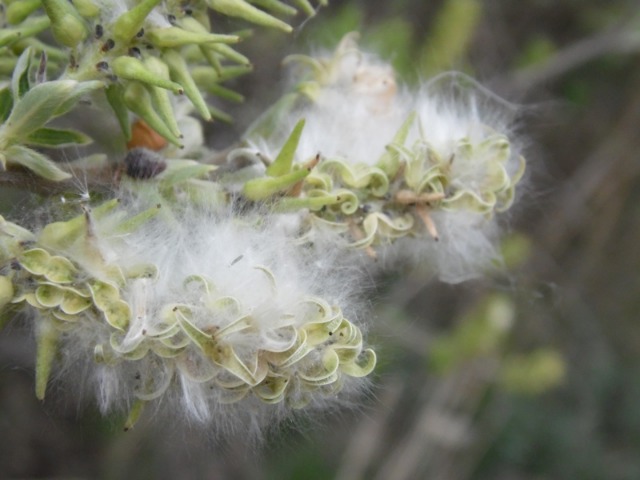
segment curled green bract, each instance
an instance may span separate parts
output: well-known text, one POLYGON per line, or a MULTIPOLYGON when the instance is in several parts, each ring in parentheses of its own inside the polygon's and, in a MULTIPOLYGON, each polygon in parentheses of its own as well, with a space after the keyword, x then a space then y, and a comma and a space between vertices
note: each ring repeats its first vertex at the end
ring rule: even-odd
POLYGON ((415 193, 440 193, 444 195, 440 203, 441 207, 448 210, 465 210, 488 215, 508 209, 512 202, 516 185, 522 177, 525 167, 524 158, 518 157, 517 171, 510 173, 507 168, 507 164, 511 158, 511 147, 507 138, 495 133, 476 145, 465 139, 459 140, 451 152, 445 156, 438 152, 428 143, 419 141, 412 150, 411 157, 407 160, 404 175, 406 186, 415 193))
MULTIPOLYGON (((365 249, 390 243, 401 237, 428 235, 438 240, 437 225, 431 217, 433 211, 465 211, 491 218, 495 213, 507 210, 512 204, 516 185, 524 174, 525 162, 522 157, 514 154, 508 138, 484 126, 484 138, 472 141, 467 138, 459 138, 444 150, 430 143, 422 131, 411 147, 405 145, 416 116, 412 112, 403 123, 376 165, 352 162, 344 158, 320 158, 313 170, 306 176, 297 178, 299 188, 287 191, 281 187, 276 202, 276 212, 307 211, 306 230, 300 240, 311 239, 315 228, 326 229, 348 236, 352 247, 365 249)), ((255 186, 275 181, 269 177, 257 177, 246 182, 244 193, 249 199, 266 198, 277 191, 263 188, 267 194, 261 196, 254 193, 255 186)), ((293 162, 293 170, 302 164, 293 162)))
POLYGON ((253 191, 266 180, 261 176, 246 181, 244 195, 252 200, 269 198, 275 205, 275 211, 287 212, 298 211, 304 217, 300 242, 323 238, 322 230, 330 230, 344 237, 352 247, 365 249, 369 255, 376 256, 374 247, 387 245, 402 237, 428 237, 439 241, 438 223, 450 234, 462 218, 470 220, 468 224, 481 225, 491 221, 495 214, 506 210, 512 205, 516 186, 524 174, 525 160, 519 155, 517 138, 508 137, 510 112, 503 112, 503 102, 496 102, 481 89, 477 91, 459 86, 460 75, 454 74, 435 79, 411 96, 398 96, 393 70, 358 50, 355 34, 343 37, 333 54, 320 57, 293 55, 284 60, 298 69, 298 83, 249 129, 246 139, 259 150, 254 156, 267 160, 274 150, 287 151, 287 159, 293 158, 289 140, 284 141, 276 126, 304 117, 306 134, 299 122, 295 128, 295 139, 302 137, 302 146, 290 168, 303 165, 311 151, 329 152, 325 159, 318 154, 318 162, 306 177, 277 190, 262 187, 263 195, 259 197, 253 191))
MULTIPOLYGON (((126 368, 138 371, 132 395, 141 402, 149 402, 159 398, 181 378, 213 391, 218 402, 233 403, 252 396, 268 404, 283 403, 299 409, 315 398, 336 394, 348 377, 362 377, 371 373, 376 363, 375 352, 364 347, 361 330, 344 317, 340 308, 317 296, 307 295, 283 308, 273 308, 261 313, 240 298, 225 293, 225 285, 216 283, 205 275, 193 274, 182 279, 161 277, 175 275, 152 264, 139 264, 126 269, 105 259, 95 260, 94 238, 89 234, 95 222, 91 213, 57 224, 64 237, 73 236, 73 241, 52 241, 49 235, 43 244, 27 231, 0 219, 0 240, 7 245, 3 262, 17 262, 13 276, 0 276, 0 304, 27 305, 37 312, 38 334, 37 396, 43 398, 62 338, 87 329, 102 332, 88 348, 96 361, 108 368, 126 368), (159 281, 174 283, 173 294, 182 300, 158 299, 155 293, 159 281), (14 239, 29 240, 22 248, 8 243, 14 239)), ((115 226, 126 224, 130 232, 142 228, 142 223, 156 221, 144 211, 127 219, 108 202, 93 210, 106 222, 115 226)), ((274 299, 280 296, 278 281, 269 267, 256 263, 251 270, 261 273, 254 281, 264 282, 274 299)))

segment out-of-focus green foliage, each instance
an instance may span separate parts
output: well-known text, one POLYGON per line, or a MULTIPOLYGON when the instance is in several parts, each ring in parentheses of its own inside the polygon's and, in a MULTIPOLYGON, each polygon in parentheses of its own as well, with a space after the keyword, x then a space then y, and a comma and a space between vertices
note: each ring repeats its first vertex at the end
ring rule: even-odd
POLYGON ((441 8, 433 22, 432 29, 421 47, 421 52, 417 59, 420 73, 425 77, 430 77, 444 70, 461 69, 461 64, 464 60, 474 33, 481 18, 482 12, 482 2, 475 0, 447 0, 441 8))

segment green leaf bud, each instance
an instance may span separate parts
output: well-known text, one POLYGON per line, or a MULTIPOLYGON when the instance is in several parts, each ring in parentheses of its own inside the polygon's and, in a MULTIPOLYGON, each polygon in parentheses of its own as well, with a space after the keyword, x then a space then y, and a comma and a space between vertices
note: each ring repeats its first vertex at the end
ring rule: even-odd
POLYGON ((100 14, 101 10, 99 6, 92 0, 73 0, 73 4, 81 16, 88 19, 92 19, 96 17, 100 14))
POLYGON ((130 42, 141 29, 147 17, 151 12, 160 2, 160 0, 143 0, 135 6, 119 16, 114 22, 112 32, 116 41, 126 43, 130 42))
POLYGON ((139 60, 133 57, 122 56, 115 59, 111 62, 112 71, 119 77, 130 80, 134 80, 151 85, 166 89, 178 94, 184 93, 182 86, 176 83, 166 79, 161 76, 154 73, 139 60))
POLYGON ((241 76, 251 71, 252 67, 248 65, 238 65, 234 66, 225 66, 219 71, 215 70, 215 68, 205 67, 203 66, 191 68, 191 74, 196 82, 197 84, 205 85, 211 83, 217 83, 241 76))
POLYGON ((10 25, 17 25, 23 21, 32 13, 41 7, 41 0, 16 0, 8 5, 6 8, 5 17, 7 21, 10 25))
POLYGON ((186 94, 200 114, 206 120, 211 120, 211 116, 206 103, 194 81, 189 71, 187 64, 178 52, 170 50, 163 53, 163 58, 169 67, 172 78, 182 85, 186 94))
POLYGON ((154 130, 163 137, 176 146, 181 146, 180 139, 171 130, 156 111, 152 104, 151 97, 149 93, 142 84, 136 82, 132 82, 125 88, 124 102, 129 109, 141 118, 154 130))
POLYGON ((223 43, 238 43, 239 37, 233 35, 229 35, 205 33, 201 33, 189 31, 176 27, 168 27, 166 28, 159 28, 151 29, 146 32, 146 39, 157 48, 174 48, 194 44, 223 43))
POLYGON ((228 16, 241 18, 249 22, 268 27, 280 29, 285 32, 289 33, 293 30, 291 26, 284 22, 274 17, 255 7, 243 0, 207 0, 207 3, 211 9, 228 16))
POLYGON ((42 0, 43 6, 47 15, 51 21, 51 30, 56 40, 63 45, 70 48, 74 48, 88 37, 88 30, 85 23, 71 3, 66 0, 42 0))
POLYGON ((131 140, 131 128, 128 109, 125 103, 124 98, 125 91, 123 85, 115 83, 108 86, 105 90, 106 97, 109 104, 113 110, 116 116, 116 118, 127 141, 131 140))
POLYGON ((229 101, 240 103, 244 102, 245 97, 239 93, 215 83, 205 84, 204 87, 208 92, 214 95, 229 101))
POLYGON ((132 405, 126 420, 123 428, 125 432, 133 428, 137 422, 147 402, 138 398, 132 405))
POLYGON ((310 17, 315 15, 316 12, 314 8, 308 0, 294 0, 294 2, 304 13, 310 17))
POLYGON ((8 45, 18 40, 22 35, 20 31, 16 29, 7 29, 9 28, 0 30, 0 48, 8 45))
POLYGON ((49 18, 43 15, 27 19, 27 20, 15 28, 20 32, 22 38, 31 37, 43 32, 48 29, 51 23, 49 18))
POLYGON ((274 13, 279 15, 292 16, 296 15, 297 11, 295 8, 288 5, 278 0, 251 0, 250 3, 259 7, 265 10, 268 10, 274 13))
POLYGON ((248 57, 245 56, 235 50, 228 45, 220 43, 216 43, 214 44, 207 44, 203 45, 203 49, 228 59, 229 60, 240 64, 241 68, 250 68, 251 63, 248 57))
POLYGON ((36 397, 40 400, 44 399, 48 381, 51 372, 54 359, 57 351, 59 334, 50 321, 44 320, 38 323, 36 331, 36 343, 37 347, 36 358, 36 379, 35 383, 36 397))
MULTIPOLYGON (((173 111, 173 107, 167 90, 157 87, 149 87, 149 92, 151 96, 152 102, 156 110, 159 115, 171 130, 176 137, 180 137, 181 134, 173 111)), ((165 62, 154 56, 150 56, 144 60, 144 64, 153 73, 167 80, 170 80, 169 68, 165 62)))

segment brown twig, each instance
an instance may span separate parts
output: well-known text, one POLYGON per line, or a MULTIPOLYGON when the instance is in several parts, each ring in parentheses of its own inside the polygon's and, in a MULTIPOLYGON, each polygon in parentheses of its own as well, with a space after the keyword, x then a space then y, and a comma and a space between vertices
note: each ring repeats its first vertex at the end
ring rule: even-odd
POLYGON ((520 92, 527 91, 562 76, 591 61, 605 55, 617 53, 630 53, 640 50, 640 36, 633 27, 618 26, 608 30, 574 43, 566 48, 559 51, 540 64, 517 71, 511 77, 499 83, 503 83, 510 88, 520 92))

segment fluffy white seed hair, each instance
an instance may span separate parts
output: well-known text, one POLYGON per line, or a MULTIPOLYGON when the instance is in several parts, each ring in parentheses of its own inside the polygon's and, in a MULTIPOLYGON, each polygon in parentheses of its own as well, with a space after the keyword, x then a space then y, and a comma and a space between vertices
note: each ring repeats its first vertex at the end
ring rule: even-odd
MULTIPOLYGON (((508 102, 485 88, 467 75, 457 72, 447 72, 423 83, 413 96, 412 105, 417 114, 418 128, 413 129, 408 139, 407 144, 420 140, 425 142, 443 157, 449 158, 453 154, 458 143, 464 141, 473 146, 478 145, 489 138, 498 135, 505 137, 510 146, 510 152, 506 167, 509 174, 513 176, 519 167, 519 159, 522 153, 521 140, 515 129, 519 109, 517 105, 508 102)), ((482 175, 486 166, 481 159, 477 159, 473 164, 463 164, 457 172, 458 165, 452 160, 453 175, 469 178, 472 183, 474 175, 482 175)))
MULTIPOLYGON (((315 59, 325 66, 324 76, 318 74, 314 99, 278 118, 278 132, 266 138, 258 136, 248 138, 249 145, 273 159, 295 123, 303 117, 306 121, 296 154, 297 161, 304 162, 318 153, 327 160, 338 159, 349 164, 375 165, 410 115, 415 112, 415 118, 404 144, 406 161, 433 152, 440 162, 438 175, 446 175, 445 198, 462 191, 488 205, 477 208, 460 203, 437 206, 429 211, 440 240, 436 242, 426 233, 418 238, 401 238, 383 251, 381 264, 392 267, 403 261, 426 263, 440 279, 449 282, 459 282, 478 276, 485 267, 500 259, 496 246, 500 231, 495 213, 509 208, 513 194, 508 193, 520 178, 523 168, 522 145, 514 129, 517 107, 499 98, 462 73, 446 73, 424 83, 417 90, 399 92, 391 66, 343 41, 333 57, 323 56, 315 59), (502 178, 507 184, 493 188, 496 176, 502 178), (504 154, 507 158, 498 162, 495 156, 504 154), (456 154, 465 149, 468 155, 456 154)), ((394 195, 393 182, 389 196, 394 195)))
MULTIPOLYGON (((338 265, 336 254, 329 252, 321 256, 310 256, 292 242, 291 237, 267 215, 242 219, 229 208, 222 212, 204 208, 185 206, 172 212, 162 209, 155 218, 125 232, 117 231, 116 224, 153 206, 148 201, 131 197, 122 199, 113 214, 92 220, 92 245, 97 246, 90 259, 79 243, 62 253, 96 278, 101 279, 106 272, 98 259, 125 272, 151 265, 157 270, 153 278, 141 277, 127 280, 120 297, 131 307, 130 324, 124 332, 116 332, 100 319, 81 319, 63 335, 61 351, 65 360, 61 373, 65 378, 76 372, 76 384, 84 384, 88 393, 93 391, 103 412, 129 410, 139 398, 150 402, 145 409, 154 409, 172 420, 181 418, 204 427, 213 434, 241 433, 256 437, 293 415, 349 406, 369 382, 360 375, 346 374, 325 379, 328 386, 307 390, 297 377, 315 373, 313 365, 326 363, 326 349, 314 349, 294 365, 281 365, 279 371, 289 370, 291 384, 286 391, 286 398, 270 403, 246 390, 238 378, 210 360, 192 345, 179 357, 170 357, 152 348, 146 353, 144 346, 149 337, 162 338, 161 331, 167 328, 165 317, 190 306, 189 324, 203 332, 227 330, 223 339, 249 368, 262 368, 251 363, 262 352, 274 352, 274 358, 292 346, 292 341, 309 319, 313 323, 318 305, 335 315, 341 311, 349 321, 336 326, 330 334, 343 335, 341 328, 362 339, 360 329, 355 326, 363 306, 357 299, 362 279, 355 269, 338 265), (111 348, 122 356, 111 362, 105 352, 111 348), (234 322, 239 317, 250 317, 250 325, 234 322), (94 363, 95 352, 102 354, 104 363, 94 363), (202 300, 205 288, 214 300, 202 300)), ((175 343, 189 340, 181 333, 165 340, 175 343)), ((319 334, 318 328, 307 328, 307 335, 319 334)))
POLYGON ((346 36, 335 54, 319 53, 318 58, 325 66, 310 94, 314 99, 305 106, 290 112, 287 116, 277 119, 278 127, 276 134, 268 137, 250 136, 247 140, 250 146, 272 158, 276 154, 284 140, 299 120, 305 118, 306 124, 296 154, 298 161, 305 161, 319 153, 324 157, 346 159, 353 163, 375 163, 395 134, 409 112, 404 95, 399 93, 394 71, 392 67, 375 56, 358 51, 354 36, 346 36))

